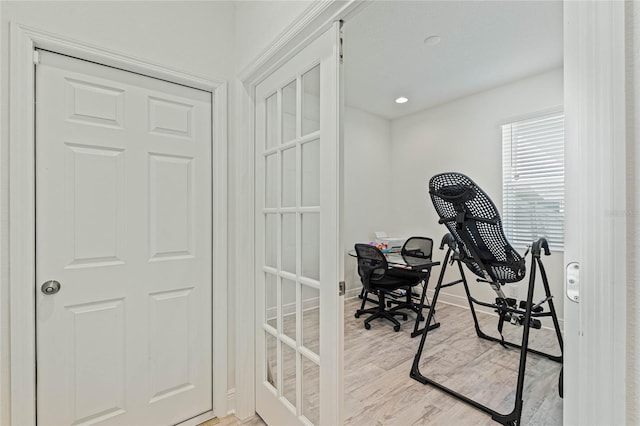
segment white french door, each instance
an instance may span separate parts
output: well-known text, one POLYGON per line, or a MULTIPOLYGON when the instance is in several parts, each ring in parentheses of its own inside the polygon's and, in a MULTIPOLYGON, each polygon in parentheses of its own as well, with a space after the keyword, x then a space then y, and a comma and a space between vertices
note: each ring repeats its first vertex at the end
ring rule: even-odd
POLYGON ((338 292, 339 270, 342 250, 339 237, 340 171, 339 23, 332 27, 257 85, 255 94, 256 110, 256 197, 255 202, 256 256, 255 297, 256 319, 256 412, 270 425, 315 424, 342 424, 342 380, 343 297, 338 292))
POLYGON ((36 249, 37 423, 48 425, 81 424, 148 425, 175 424, 212 409, 211 144, 211 93, 41 50, 36 72, 36 249))

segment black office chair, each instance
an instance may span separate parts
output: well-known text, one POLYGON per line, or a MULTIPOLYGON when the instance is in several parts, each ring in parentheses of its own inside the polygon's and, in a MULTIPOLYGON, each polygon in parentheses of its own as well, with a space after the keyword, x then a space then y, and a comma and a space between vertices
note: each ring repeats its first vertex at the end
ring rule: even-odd
POLYGON ((360 309, 356 311, 355 316, 357 318, 364 314, 371 314, 364 322, 365 329, 370 329, 370 322, 377 318, 385 318, 394 324, 394 331, 400 331, 400 322, 394 317, 400 315, 405 322, 408 317, 406 313, 401 311, 399 307, 395 307, 389 310, 385 309, 385 294, 388 292, 403 289, 408 292, 411 292, 411 287, 416 284, 410 280, 399 277, 394 277, 389 275, 389 270, 387 261, 384 255, 377 247, 366 244, 356 244, 355 249, 357 254, 358 268, 358 272, 363 286, 367 293, 373 293, 377 295, 379 303, 376 307, 367 309, 360 309))
POLYGON ((417 257, 430 260, 432 256, 433 242, 432 238, 415 236, 407 239, 401 250, 401 254, 404 258, 406 256, 417 257))
MULTIPOLYGON (((413 236, 407 239, 400 251, 401 255, 407 262, 410 257, 413 260, 418 259, 422 259, 426 261, 431 261, 432 257, 433 239, 426 237, 413 236)), ((391 300, 387 301, 387 306, 396 305, 401 309, 405 308, 410 309, 416 313, 419 321, 425 320, 422 313, 424 308, 429 306, 424 304, 425 291, 420 294, 416 294, 412 292, 407 292, 406 300, 391 300), (420 302, 414 302, 414 298, 416 299, 420 298, 420 302)), ((411 281, 418 285, 422 283, 425 287, 427 285, 430 273, 430 268, 425 270, 411 270, 399 268, 391 268, 389 272, 390 276, 406 279, 411 281)))
MULTIPOLYGON (((499 343, 503 346, 520 349, 520 358, 513 410, 504 415, 423 375, 418 367, 429 328, 425 329, 409 376, 424 384, 429 384, 487 413, 496 421, 506 425, 519 425, 521 421, 523 390, 527 354, 532 353, 562 363, 563 341, 546 274, 541 259, 542 251, 546 255, 550 254, 547 241, 543 238, 531 243, 531 262, 527 299, 519 302, 515 299, 506 297, 502 290, 504 283, 515 283, 524 279, 526 271, 525 259, 510 245, 505 236, 498 210, 487 194, 468 177, 459 173, 444 173, 434 176, 429 183, 429 192, 435 209, 440 217, 439 223, 444 224, 450 232, 442 239, 441 250, 447 244, 448 249, 432 301, 435 310, 441 288, 463 283, 477 335, 483 339, 499 343), (552 317, 561 355, 553 355, 528 348, 530 328, 541 329, 540 317, 552 317), (489 284, 496 294, 495 302, 480 301, 471 296, 462 264, 479 277, 476 281, 489 284), (487 335, 480 328, 475 311, 474 304, 492 309, 498 314, 498 330, 500 338, 487 335), (505 341, 502 332, 505 323, 523 327, 521 344, 505 341), (533 302, 534 286, 538 266, 546 296, 537 303, 533 302), (457 264, 461 279, 447 283, 442 283, 448 265, 457 264)), ((433 308, 426 319, 430 324, 433 308)))

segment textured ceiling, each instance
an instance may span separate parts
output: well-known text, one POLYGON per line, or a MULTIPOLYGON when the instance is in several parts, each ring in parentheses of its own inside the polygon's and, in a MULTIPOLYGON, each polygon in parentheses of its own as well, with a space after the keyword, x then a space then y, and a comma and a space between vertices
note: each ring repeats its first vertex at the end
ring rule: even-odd
POLYGON ((344 25, 345 93, 347 105, 362 109, 389 119, 393 119, 532 75, 562 66, 563 56, 562 1, 373 1, 344 25), (440 35, 441 41, 436 47, 425 44, 424 39, 430 35, 440 35), (399 95, 410 98, 406 104, 398 105, 394 101, 399 95))

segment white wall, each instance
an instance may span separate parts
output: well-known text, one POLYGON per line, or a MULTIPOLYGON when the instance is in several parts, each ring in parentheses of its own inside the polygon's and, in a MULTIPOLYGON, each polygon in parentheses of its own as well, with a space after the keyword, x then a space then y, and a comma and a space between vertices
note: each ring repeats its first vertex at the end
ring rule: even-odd
MULTIPOLYGON (((344 245, 345 251, 353 250, 355 243, 373 241, 375 231, 390 229, 393 209, 390 203, 391 184, 390 177, 391 121, 358 109, 346 107, 344 119, 344 226, 344 245)), ((361 285, 357 272, 357 264, 355 258, 345 255, 345 278, 347 289, 360 289, 361 285)))
MULTIPOLYGON (((389 175, 393 186, 389 205, 393 206, 393 219, 389 231, 395 234, 429 236, 435 240, 434 258, 441 261, 446 252, 436 249, 447 228, 437 223, 438 218, 428 196, 428 180, 439 172, 454 171, 466 174, 486 191, 500 210, 502 205, 502 141, 500 125, 527 115, 563 105, 563 73, 561 68, 438 106, 416 114, 392 121, 391 171, 389 175)), ((550 257, 542 257, 561 318, 563 309, 563 252, 553 252, 550 257)), ((443 299, 466 305, 462 286, 455 286, 447 290, 443 299)), ((487 301, 493 300, 493 292, 488 286, 472 282, 470 286, 473 293, 487 301)), ((516 294, 506 294, 522 298, 526 296, 526 278, 515 287, 516 294)), ((430 287, 434 287, 439 269, 433 272, 430 287)), ((474 281, 476 276, 469 275, 474 281)))
MULTIPOLYGON (((229 80, 233 74, 234 3, 225 1, 199 2, 182 1, 106 2, 88 1, 68 2, 48 1, 38 2, 24 1, 0 1, 1 93, 8 94, 9 20, 15 22, 80 40, 187 72, 218 80, 229 80)), ((0 424, 8 424, 8 365, 6 361, 9 348, 7 296, 8 287, 7 252, 8 178, 8 96, 2 96, 0 103, 1 112, 0 183, 1 226, 0 267, 0 361, 0 424)), ((228 354, 232 360, 233 351, 228 354)))
MULTIPOLYGON (((20 23, 85 41, 189 72, 201 74, 212 78, 227 79, 232 76, 234 5, 232 1, 201 2, 197 1, 131 1, 123 2, 101 1, 2 1, 2 35, 8 35, 7 21, 14 20, 20 23)), ((8 52, 8 37, 2 37, 3 64, 7 64, 8 52)))
POLYGON ((243 0, 236 3, 235 37, 235 58, 236 70, 240 71, 258 56, 291 24, 311 5, 314 1, 255 1, 243 0))

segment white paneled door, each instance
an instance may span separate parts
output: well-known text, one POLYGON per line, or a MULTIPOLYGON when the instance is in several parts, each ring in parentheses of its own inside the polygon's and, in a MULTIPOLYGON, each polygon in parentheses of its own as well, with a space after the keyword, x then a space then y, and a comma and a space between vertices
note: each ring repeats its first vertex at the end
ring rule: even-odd
POLYGON ((338 290, 341 243, 339 224, 340 170, 339 23, 333 27, 280 67, 256 87, 256 279, 256 411, 270 425, 315 424, 337 425, 342 423, 342 367, 343 299, 338 290))
POLYGON ((39 51, 40 61, 36 68, 36 216, 37 416, 39 425, 95 424, 138 425, 175 424, 212 409, 211 206, 211 93, 45 51, 39 51))

